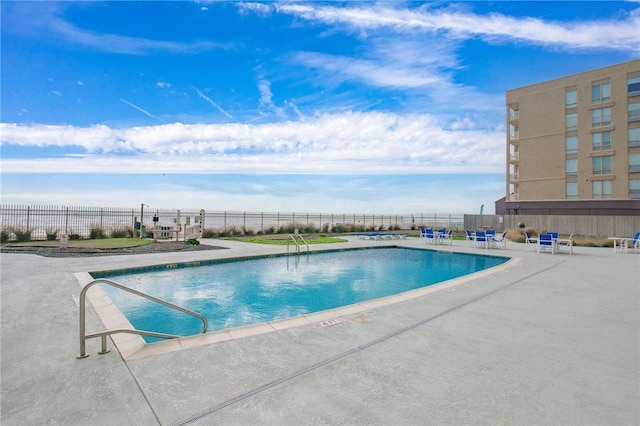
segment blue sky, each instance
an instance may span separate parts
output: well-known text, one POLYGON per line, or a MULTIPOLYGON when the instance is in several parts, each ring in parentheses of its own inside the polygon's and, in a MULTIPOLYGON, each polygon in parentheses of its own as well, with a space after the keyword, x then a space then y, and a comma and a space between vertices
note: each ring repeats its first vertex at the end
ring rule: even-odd
POLYGON ((488 213, 505 193, 505 90, 638 58, 640 53, 640 2, 589 1, 473 2, 224 2, 220 1, 140 2, 1 2, 1 129, 2 204, 42 204, 134 207, 143 202, 153 208, 203 208, 212 210, 381 213, 404 214, 419 212, 478 213, 482 203, 488 213))

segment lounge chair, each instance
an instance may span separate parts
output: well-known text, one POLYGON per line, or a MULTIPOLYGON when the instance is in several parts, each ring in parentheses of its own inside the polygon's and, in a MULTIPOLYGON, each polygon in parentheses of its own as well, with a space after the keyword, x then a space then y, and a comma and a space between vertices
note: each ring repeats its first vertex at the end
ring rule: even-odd
POLYGON ((626 239, 621 241, 621 245, 622 249, 626 252, 631 248, 634 252, 639 253, 640 253, 640 232, 636 232, 636 233, 633 238, 634 239, 628 240, 626 239))
POLYGON ((507 233, 506 231, 499 235, 494 235, 490 237, 490 243, 492 247, 499 247, 505 249, 506 249, 506 243, 507 239, 506 237, 507 233))
POLYGON ((537 252, 539 253, 546 250, 550 250, 553 254, 557 254, 558 240, 553 238, 553 235, 549 234, 542 234, 538 236, 537 247, 537 252))

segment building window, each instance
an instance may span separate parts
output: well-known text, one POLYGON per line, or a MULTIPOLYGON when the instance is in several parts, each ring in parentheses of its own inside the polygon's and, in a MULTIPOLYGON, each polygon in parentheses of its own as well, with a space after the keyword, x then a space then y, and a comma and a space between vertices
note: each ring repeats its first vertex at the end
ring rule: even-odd
POLYGON ((610 174, 611 172, 611 156, 601 156, 592 158, 593 170, 593 175, 610 174))
POLYGON ((612 181, 608 180, 602 181, 593 181, 593 198, 596 199, 611 198, 611 193, 612 181))
POLYGON ((566 199, 577 199, 578 197, 578 187, 576 182, 567 182, 566 185, 566 199))
POLYGON ((628 131, 628 137, 629 147, 636 147, 640 146, 640 128, 630 128, 628 131))
POLYGON ((640 153, 635 153, 633 154, 629 154, 629 172, 632 173, 640 173, 640 153))
POLYGON ((578 140, 577 136, 567 136, 566 139, 566 153, 568 154, 572 154, 577 153, 578 149, 578 140))
POLYGON ((628 96, 635 96, 640 95, 640 76, 636 77, 630 78, 628 80, 628 96))
POLYGON ((592 112, 592 127, 600 127, 612 124, 611 123, 611 115, 610 108, 605 108, 594 109, 592 112))
POLYGON ((607 150, 611 148, 611 131, 605 132, 592 133, 592 147, 594 151, 603 150, 607 150))
POLYGON ((577 106, 577 90, 568 90, 570 91, 566 91, 565 102, 566 104, 566 108, 573 108, 577 106))
POLYGON ((640 199, 640 179, 630 179, 629 182, 629 198, 632 199, 640 199))
POLYGON ((608 102, 610 99, 610 83, 605 83, 601 84, 592 86, 592 103, 597 104, 597 103, 608 102))
POLYGON ((566 114, 566 129, 567 131, 576 130, 578 126, 578 120, 577 113, 569 113, 571 114, 566 114))
POLYGON ((566 162, 566 175, 569 176, 576 176, 577 174, 577 170, 578 164, 577 159, 567 159, 566 162))
POLYGON ((630 122, 633 121, 640 121, 640 102, 635 102, 637 103, 630 103, 628 106, 628 119, 630 122))

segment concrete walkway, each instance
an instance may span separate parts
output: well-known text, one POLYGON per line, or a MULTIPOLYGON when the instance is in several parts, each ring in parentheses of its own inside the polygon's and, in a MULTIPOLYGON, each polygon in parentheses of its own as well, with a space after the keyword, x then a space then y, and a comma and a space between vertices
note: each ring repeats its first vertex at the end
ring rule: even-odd
MULTIPOLYGON (((526 252, 523 244, 508 243, 507 250, 490 250, 491 254, 507 255, 520 259, 506 268, 473 276, 419 297, 390 304, 375 304, 365 312, 344 315, 345 322, 324 328, 317 323, 150 356, 124 360, 109 339, 110 353, 98 356, 99 338, 88 341, 89 358, 78 360, 78 309, 75 299, 81 290, 74 273, 157 264, 281 252, 284 248, 207 239, 203 243, 225 246, 230 250, 89 258, 47 258, 24 254, 1 254, 1 425, 67 424, 72 425, 157 425, 188 424, 243 425, 266 424, 280 425, 323 424, 384 425, 398 424, 579 425, 640 425, 640 255, 616 253, 604 248, 574 248, 574 255, 526 252)), ((416 239, 387 242, 352 240, 340 247, 392 244, 425 247, 425 243, 416 239)), ((89 332, 101 330, 101 322, 91 307, 86 320, 89 332)), ((456 240, 453 246, 441 246, 437 249, 485 253, 456 240)))

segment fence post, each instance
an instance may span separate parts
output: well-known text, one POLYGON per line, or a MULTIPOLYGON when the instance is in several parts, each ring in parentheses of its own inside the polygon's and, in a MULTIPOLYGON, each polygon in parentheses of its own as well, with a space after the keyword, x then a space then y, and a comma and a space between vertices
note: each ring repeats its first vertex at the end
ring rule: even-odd
POLYGON ((264 233, 264 212, 261 212, 261 231, 263 235, 264 233))
POLYGON ((202 238, 205 225, 205 211, 204 209, 200 209, 199 228, 199 236, 200 240, 202 238))

